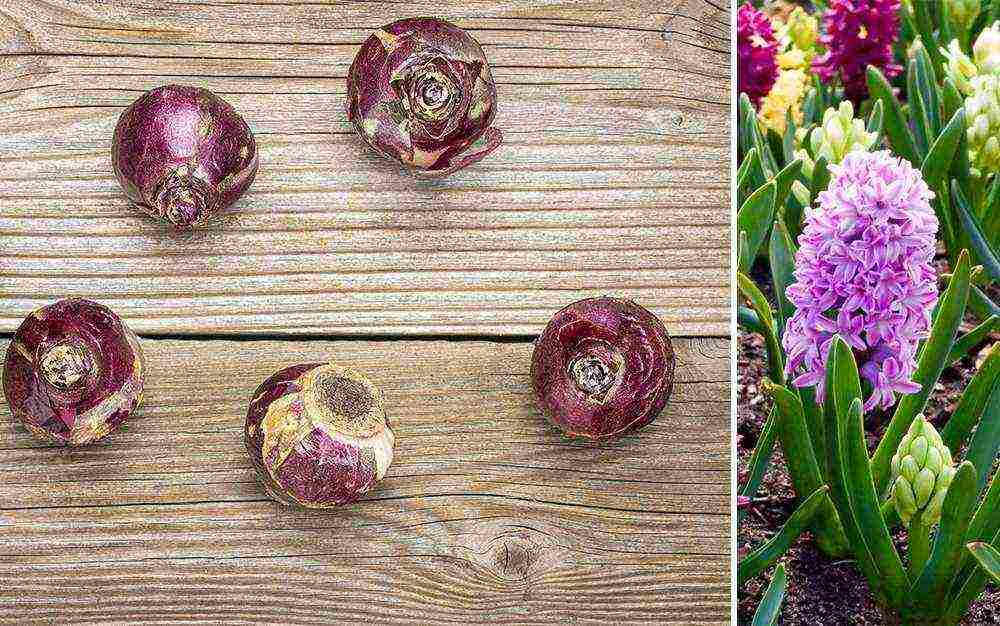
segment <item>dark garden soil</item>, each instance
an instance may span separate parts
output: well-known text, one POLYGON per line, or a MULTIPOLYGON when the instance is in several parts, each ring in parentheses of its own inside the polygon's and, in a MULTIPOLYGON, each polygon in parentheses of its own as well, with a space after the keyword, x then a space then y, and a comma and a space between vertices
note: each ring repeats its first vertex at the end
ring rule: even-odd
MULTIPOLYGON (((788 588, 780 623, 789 626, 877 625, 885 623, 870 595, 866 581, 851 561, 829 559, 818 550, 809 532, 802 535, 782 559, 788 574, 788 588)), ((747 464, 770 408, 770 401, 761 389, 761 381, 766 375, 766 354, 762 337, 741 330, 738 339, 737 406, 737 437, 739 480, 741 485, 745 481, 747 464)), ((776 445, 772 463, 750 508, 739 525, 737 545, 741 557, 776 533, 794 509, 795 498, 780 445, 776 445)), ((995 335, 958 363, 944 371, 924 414, 939 428, 946 422, 989 345, 1000 338, 995 335)), ((1000 624, 1000 588, 991 584, 972 606, 962 625, 1000 624)), ((740 624, 748 625, 773 572, 772 568, 738 588, 738 616, 740 624)), ((869 446, 873 450, 881 430, 888 418, 887 414, 869 417, 869 446)), ((900 529, 894 536, 901 554, 905 554, 906 532, 900 529)), ((755 268, 753 279, 771 296, 764 274, 755 268)), ((971 316, 961 331, 966 332, 976 324, 971 316)))

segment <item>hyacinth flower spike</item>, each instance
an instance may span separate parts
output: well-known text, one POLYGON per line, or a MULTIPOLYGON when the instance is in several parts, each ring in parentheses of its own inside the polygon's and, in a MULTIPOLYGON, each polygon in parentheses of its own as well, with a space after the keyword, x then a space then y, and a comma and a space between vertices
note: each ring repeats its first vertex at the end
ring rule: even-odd
POLYGON ((827 190, 819 195, 819 207, 808 210, 795 259, 794 282, 785 292, 797 309, 789 321, 782 341, 787 354, 786 373, 797 387, 815 386, 817 402, 822 402, 826 392, 823 374, 832 338, 839 333, 855 353, 862 377, 871 389, 864 405, 865 411, 893 406, 896 393, 909 394, 920 389, 911 379, 916 367, 916 353, 919 342, 928 336, 933 308, 937 300, 936 273, 932 264, 938 222, 929 202, 933 195, 916 169, 887 151, 847 153, 840 165, 830 166, 834 176, 827 190))
POLYGON ((761 101, 771 90, 778 77, 777 53, 778 45, 770 19, 766 14, 747 3, 740 7, 737 13, 737 53, 738 57, 737 70, 738 93, 746 93, 755 108, 759 106, 761 101))

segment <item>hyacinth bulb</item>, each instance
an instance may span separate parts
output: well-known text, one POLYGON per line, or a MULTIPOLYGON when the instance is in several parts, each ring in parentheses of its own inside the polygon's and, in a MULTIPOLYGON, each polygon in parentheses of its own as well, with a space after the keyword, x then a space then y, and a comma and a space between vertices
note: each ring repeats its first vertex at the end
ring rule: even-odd
POLYGON ((254 137, 246 122, 232 106, 208 90, 192 86, 166 85, 145 93, 123 112, 115 129, 112 153, 112 164, 119 182, 129 200, 143 212, 163 220, 182 230, 202 226, 241 197, 253 182, 258 169, 258 155, 254 137))
POLYGON ((531 377, 538 406, 548 419, 569 436, 591 439, 609 439, 650 424, 665 407, 673 386, 675 357, 669 336, 662 322, 653 314, 631 301, 606 297, 581 300, 559 311, 551 320, 535 344, 531 367, 531 377))
POLYGON ((479 43, 463 30, 440 19, 423 17, 397 21, 381 28, 368 38, 355 57, 347 75, 347 117, 361 137, 376 152, 392 159, 425 176, 444 176, 479 161, 497 148, 502 143, 502 133, 492 126, 497 106, 496 89, 489 64, 479 43))
POLYGON ((933 196, 917 169, 887 151, 848 153, 840 165, 831 166, 833 177, 827 190, 819 194, 819 208, 808 208, 795 257, 794 283, 785 291, 796 310, 788 322, 782 341, 788 356, 785 370, 797 387, 815 386, 817 402, 824 401, 826 361, 833 336, 838 333, 852 348, 863 380, 870 389, 864 409, 889 408, 895 403, 895 393, 914 393, 921 388, 911 379, 916 367, 917 347, 929 334, 931 315, 938 296, 933 260, 938 223, 929 201, 933 196))
POLYGON ((830 0, 827 10, 824 14, 825 33, 820 40, 827 52, 814 60, 813 67, 822 80, 829 83, 838 78, 843 85, 845 97, 857 105, 868 96, 866 72, 869 65, 877 67, 889 80, 898 75, 903 69, 894 59, 893 47, 899 36, 899 0, 830 0))
POLYGON ((894 505, 904 523, 908 524, 918 512, 922 513, 922 522, 929 526, 939 521, 943 503, 956 472, 950 451, 935 428, 921 415, 917 415, 901 442, 891 461, 892 486, 891 492, 894 505))
POLYGON ((63 445, 77 446, 96 442, 119 428, 140 403, 143 388, 145 367, 137 337, 113 311, 98 303, 82 299, 65 299, 36 310, 27 317, 16 331, 7 350, 3 374, 4 395, 12 413, 35 437, 63 445))
POLYGON ((778 77, 777 53, 778 45, 770 19, 766 14, 747 3, 741 6, 737 13, 737 73, 738 93, 743 93, 747 95, 754 107, 758 107, 762 99, 769 93, 778 77))
POLYGON ((394 436, 386 415, 382 393, 366 376, 353 370, 331 364, 303 364, 289 367, 276 373, 258 387, 249 406, 245 427, 245 444, 253 465, 270 496, 282 504, 312 508, 330 508, 356 501, 384 477, 393 458, 394 436))

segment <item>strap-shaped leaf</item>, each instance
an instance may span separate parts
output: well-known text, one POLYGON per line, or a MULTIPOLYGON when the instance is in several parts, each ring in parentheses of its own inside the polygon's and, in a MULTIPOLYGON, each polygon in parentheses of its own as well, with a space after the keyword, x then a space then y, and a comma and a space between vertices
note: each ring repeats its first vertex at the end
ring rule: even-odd
POLYGON ((968 355, 971 350, 988 338, 990 334, 1000 325, 1000 316, 992 315, 983 322, 965 334, 956 339, 948 358, 946 366, 949 366, 968 355))
POLYGON ((744 305, 740 304, 737 311, 737 321, 739 326, 751 332, 755 332, 762 335, 764 334, 765 330, 759 319, 754 311, 744 305))
MULTIPOLYGON (((981 567, 975 567, 965 580, 956 581, 953 587, 948 606, 943 618, 940 623, 947 624, 955 624, 965 615, 970 605, 985 589, 989 576, 981 567)), ((1000 544, 1000 536, 994 536, 990 544, 996 547, 1000 544)))
POLYGON ((992 391, 1000 376, 1000 344, 995 344, 989 348, 985 359, 964 390, 957 406, 952 415, 941 432, 942 440, 949 449, 957 452, 965 446, 966 441, 978 423, 992 391))
POLYGON ((774 217, 777 188, 775 181, 771 181, 755 191, 740 208, 737 215, 737 232, 745 232, 747 236, 746 260, 741 259, 740 271, 745 273, 749 271, 749 264, 743 267, 742 263, 752 263, 761 245, 764 241, 771 227, 774 217))
POLYGON ((813 169, 813 177, 810 187, 810 197, 816 199, 821 192, 826 190, 829 185, 831 178, 828 161, 825 156, 821 156, 816 159, 813 169))
POLYGON ((789 549, 796 538, 806 530, 825 500, 829 504, 828 487, 824 484, 807 497, 792 514, 779 531, 772 537, 741 560, 738 565, 738 585, 742 585, 748 580, 754 577, 772 565, 789 549))
POLYGON ((881 72, 873 66, 868 66, 867 71, 867 81, 872 99, 882 102, 884 109, 884 130, 891 146, 896 154, 909 161, 915 167, 920 167, 921 161, 917 155, 917 151, 914 138, 908 127, 907 119, 903 114, 901 105, 894 95, 891 87, 881 72))
POLYGON ((975 559, 981 568, 995 581, 1000 583, 1000 552, 988 544, 981 542, 971 542, 966 545, 967 549, 975 559))
POLYGON ((877 492, 881 493, 886 488, 889 477, 889 465, 891 458, 916 415, 921 412, 945 365, 959 327, 963 319, 971 283, 971 271, 968 254, 963 250, 960 255, 951 280, 938 306, 938 312, 934 320, 930 335, 921 349, 913 379, 921 387, 920 391, 901 398, 871 461, 873 475, 877 492))
POLYGON ((778 565, 771 581, 752 619, 752 626, 776 626, 780 615, 782 603, 785 595, 787 583, 784 565, 778 565))
POLYGON ((876 101, 873 106, 868 118, 867 131, 877 135, 881 135, 883 127, 884 115, 884 108, 881 101, 876 101))
MULTIPOLYGON (((827 393, 824 407, 826 444, 831 494, 846 535, 853 550, 859 568, 869 582, 870 588, 877 601, 897 607, 901 596, 892 584, 886 585, 877 566, 875 557, 861 528, 861 523, 852 498, 853 485, 841 427, 842 419, 837 410, 834 393, 827 393)), ((847 382, 850 377, 847 373, 842 373, 838 376, 835 353, 838 345, 844 342, 835 335, 827 360, 826 389, 834 389, 839 383, 847 382)))
POLYGON ((965 131, 965 117, 963 109, 959 109, 950 120, 942 132, 933 143, 921 168, 924 179, 931 188, 935 188, 944 178, 951 167, 955 152, 965 131))
POLYGON ((917 32, 923 44, 923 49, 930 51, 931 58, 935 66, 943 66, 944 60, 939 50, 939 46, 934 36, 934 22, 931 14, 932 2, 926 1, 912 3, 914 20, 917 32))
POLYGON ((783 353, 775 331, 775 324, 769 304, 764 296, 750 278, 742 273, 737 273, 738 290, 747 300, 765 329, 764 337, 766 346, 769 366, 769 377, 779 384, 784 384, 785 379, 783 353))
MULTIPOLYGON (((811 493, 823 485, 825 481, 818 461, 816 457, 800 399, 795 393, 784 387, 776 385, 765 379, 763 386, 765 391, 774 398, 774 409, 777 413, 777 433, 783 450, 794 489, 799 496, 811 493)), ((832 501, 827 499, 813 522, 813 527, 817 542, 828 557, 849 554, 850 550, 844 531, 832 501)))
MULTIPOLYGON (((1000 472, 995 473, 988 489, 971 520, 966 535, 966 541, 991 541, 1000 531, 1000 472)), ((960 559, 959 568, 960 572, 952 586, 951 594, 956 597, 964 586, 975 573, 975 564, 970 562, 969 555, 963 555, 960 559)))
POLYGON ((943 60, 936 45, 934 48, 917 48, 914 59, 916 80, 919 96, 929 123, 928 144, 941 132, 942 122, 940 115, 941 97, 937 83, 937 77, 934 69, 943 60))
POLYGON ((782 335, 786 324, 794 312, 794 305, 787 299, 786 290, 794 281, 794 258, 797 249, 791 238, 782 216, 778 214, 772 229, 768 249, 774 296, 777 302, 776 314, 777 332, 779 339, 782 335))
POLYGON ((964 107, 964 98, 955 86, 952 80, 946 77, 943 83, 941 93, 944 119, 951 119, 957 111, 964 107))
POLYGON ((985 485, 1000 446, 1000 384, 995 382, 981 418, 969 444, 965 459, 973 463, 978 470, 976 483, 977 491, 985 485))
POLYGON ((993 281, 1000 281, 1000 260, 992 249, 990 244, 986 239, 979 221, 972 213, 970 205, 956 182, 952 182, 952 192, 954 199, 954 207, 962 224, 977 258, 993 281))
POLYGON ((756 445, 747 464, 747 479, 738 494, 752 499, 756 494, 763 476, 766 472, 772 457, 777 434, 777 420, 776 411, 772 408, 763 426, 756 445))
POLYGON ((802 167, 802 159, 795 159, 790 162, 775 176, 776 190, 776 195, 774 203, 776 208, 775 210, 776 214, 780 208, 784 206, 787 199, 791 191, 792 184, 798 177, 802 167))
POLYGON ((864 432, 860 380, 856 363, 851 349, 838 335, 833 341, 830 358, 834 360, 834 380, 838 388, 832 390, 837 418, 837 438, 848 481, 848 497, 857 522, 860 533, 869 549, 882 586, 888 598, 896 601, 905 596, 909 586, 909 580, 885 523, 878 496, 871 475, 864 432))
POLYGON ((959 466, 943 503, 940 524, 929 560, 912 588, 911 599, 917 615, 930 617, 941 614, 946 606, 946 597, 954 581, 969 524, 977 498, 976 470, 972 463, 965 461, 959 466))
POLYGON ((925 107, 925 103, 920 93, 916 72, 916 65, 915 60, 908 64, 906 73, 907 87, 907 93, 914 95, 908 99, 909 111, 909 116, 912 121, 912 127, 917 149, 918 158, 924 158, 934 137, 925 107))

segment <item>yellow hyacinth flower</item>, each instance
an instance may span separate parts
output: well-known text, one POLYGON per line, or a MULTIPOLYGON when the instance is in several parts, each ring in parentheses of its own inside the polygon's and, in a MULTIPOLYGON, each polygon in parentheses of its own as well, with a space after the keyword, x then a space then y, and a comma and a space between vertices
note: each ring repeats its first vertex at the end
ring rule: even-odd
POLYGON ((768 95, 762 100, 758 115, 760 121, 763 126, 773 130, 780 135, 785 132, 786 124, 786 114, 790 113, 792 118, 796 123, 800 123, 802 119, 801 104, 804 98, 808 82, 805 72, 800 69, 780 70, 778 78, 768 95))

